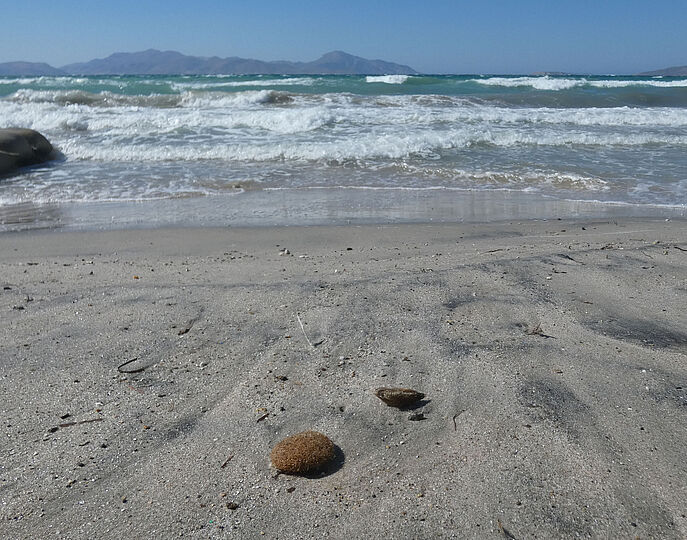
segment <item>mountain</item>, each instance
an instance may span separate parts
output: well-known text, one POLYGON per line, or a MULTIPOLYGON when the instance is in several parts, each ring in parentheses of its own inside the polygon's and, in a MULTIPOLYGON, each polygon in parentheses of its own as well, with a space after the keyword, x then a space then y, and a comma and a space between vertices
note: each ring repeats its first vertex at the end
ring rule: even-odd
POLYGON ((405 65, 401 65, 381 60, 369 60, 359 57, 351 55, 341 51, 334 51, 324 55, 315 61, 308 63, 298 65, 307 70, 301 73, 308 74, 312 73, 319 74, 363 74, 374 75, 397 74, 416 74, 417 72, 410 67, 405 65))
POLYGON ((0 63, 0 76, 65 76, 67 73, 59 69, 53 67, 45 63, 19 62, 0 63))
POLYGON ((670 67, 658 70, 647 72, 637 74, 643 76, 687 76, 687 66, 677 66, 675 67, 670 67))
POLYGON ((157 74, 344 74, 368 74, 372 75, 395 74, 413 74, 418 73, 409 66, 378 60, 369 60, 339 51, 331 52, 312 62, 264 61, 234 57, 227 58, 187 56, 175 51, 162 51, 150 49, 145 51, 132 53, 115 53, 104 59, 95 59, 88 62, 67 65, 60 68, 66 73, 78 75, 132 74, 138 75, 157 74))

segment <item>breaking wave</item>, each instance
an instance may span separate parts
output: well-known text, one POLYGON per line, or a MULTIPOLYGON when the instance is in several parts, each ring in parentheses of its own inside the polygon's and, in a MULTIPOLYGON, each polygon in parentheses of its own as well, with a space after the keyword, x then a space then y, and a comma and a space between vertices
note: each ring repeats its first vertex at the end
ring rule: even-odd
POLYGON ((538 77, 494 77, 483 79, 472 79, 471 82, 488 86, 498 86, 510 88, 523 87, 530 87, 537 90, 552 91, 566 90, 577 87, 615 88, 636 87, 675 88, 687 87, 687 79, 667 81, 653 79, 649 80, 617 80, 613 79, 603 80, 592 80, 585 78, 565 78, 545 76, 538 77))
POLYGON ((406 82, 411 76, 405 75, 383 75, 381 76, 366 76, 366 83, 374 83, 397 84, 402 84, 406 82))
POLYGON ((255 104, 282 104, 291 102, 293 98, 289 93, 272 90, 265 90, 245 91, 232 93, 216 92, 188 91, 178 94, 127 95, 107 91, 95 93, 82 90, 42 90, 22 89, 3 99, 7 101, 18 103, 52 103, 63 106, 74 105, 84 105, 94 107, 136 107, 169 108, 188 106, 201 107, 245 106, 255 104))
POLYGON ((0 182, 0 206, 7 197, 61 200, 140 200, 150 197, 173 198, 237 191, 236 185, 252 181, 269 188, 344 185, 352 187, 388 186, 398 188, 540 189, 550 194, 588 191, 609 199, 682 204, 687 194, 687 78, 660 78, 546 76, 494 77, 464 76, 264 76, 28 77, 0 78, 0 128, 21 125, 43 132, 65 156, 64 161, 16 175, 0 182), (79 185, 83 195, 73 196, 79 185))

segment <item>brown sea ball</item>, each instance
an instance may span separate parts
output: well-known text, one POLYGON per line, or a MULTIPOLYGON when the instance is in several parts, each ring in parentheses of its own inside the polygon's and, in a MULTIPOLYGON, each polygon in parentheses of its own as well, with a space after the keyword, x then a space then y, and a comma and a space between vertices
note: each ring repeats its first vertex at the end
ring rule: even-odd
POLYGON ((271 453, 271 461, 275 468, 282 472, 289 474, 300 474, 317 471, 335 458, 335 451, 333 442, 323 434, 315 431, 306 431, 288 437, 279 442, 273 449, 271 453))
POLYGON ((388 405, 394 407, 401 408, 410 406, 421 400, 426 396, 424 394, 408 388, 386 388, 382 387, 375 390, 375 395, 388 405))

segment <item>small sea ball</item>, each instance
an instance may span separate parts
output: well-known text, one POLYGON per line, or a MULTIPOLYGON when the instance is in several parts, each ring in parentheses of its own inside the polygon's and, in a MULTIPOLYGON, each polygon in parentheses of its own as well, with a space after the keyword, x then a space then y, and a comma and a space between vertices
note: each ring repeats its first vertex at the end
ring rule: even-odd
POLYGON ((271 453, 271 461, 275 468, 282 472, 289 474, 301 474, 316 471, 322 468, 335 458, 334 444, 327 436, 315 431, 305 431, 286 438, 279 442, 273 449, 271 453))
POLYGON ((388 388, 382 387, 375 390, 375 395, 388 405, 394 407, 401 408, 410 406, 421 400, 426 396, 424 394, 408 388, 388 388))

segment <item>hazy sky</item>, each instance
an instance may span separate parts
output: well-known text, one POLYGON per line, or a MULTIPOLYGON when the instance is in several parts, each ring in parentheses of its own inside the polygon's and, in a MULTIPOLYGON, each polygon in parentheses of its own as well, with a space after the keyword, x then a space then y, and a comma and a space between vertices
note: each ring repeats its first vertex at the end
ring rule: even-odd
POLYGON ((687 0, 423 0, 297 0, 241 0, 88 0, 31 0, 27 2, 0 0, 0 62, 19 60, 47 62, 55 66, 103 57, 115 52, 130 52, 151 48, 174 50, 197 56, 237 56, 266 60, 312 60, 331 50, 343 50, 355 55, 407 64, 424 73, 528 73, 536 71, 563 71, 585 73, 631 73, 687 63, 687 0))

